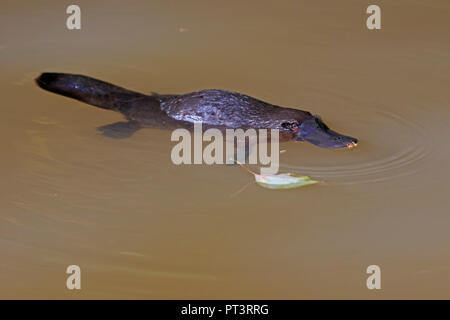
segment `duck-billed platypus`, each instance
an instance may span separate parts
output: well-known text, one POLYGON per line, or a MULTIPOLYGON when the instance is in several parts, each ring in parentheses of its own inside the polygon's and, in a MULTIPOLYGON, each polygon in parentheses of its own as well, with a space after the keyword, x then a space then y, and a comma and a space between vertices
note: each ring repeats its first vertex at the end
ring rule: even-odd
POLYGON ((300 141, 304 140, 320 147, 329 148, 352 147, 356 145, 357 139, 337 133, 328 128, 318 116, 313 116, 310 112, 289 108, 285 108, 273 105, 240 93, 222 90, 205 90, 184 94, 175 94, 161 95, 157 94, 147 95, 128 90, 87 76, 61 73, 43 73, 36 80, 37 84, 43 89, 82 101, 101 108, 117 111, 123 114, 129 122, 122 122, 98 128, 105 133, 110 131, 121 132, 120 137, 129 136, 142 127, 153 127, 166 128, 191 127, 195 121, 200 121, 207 127, 234 128, 278 129, 281 141, 295 140, 300 141))

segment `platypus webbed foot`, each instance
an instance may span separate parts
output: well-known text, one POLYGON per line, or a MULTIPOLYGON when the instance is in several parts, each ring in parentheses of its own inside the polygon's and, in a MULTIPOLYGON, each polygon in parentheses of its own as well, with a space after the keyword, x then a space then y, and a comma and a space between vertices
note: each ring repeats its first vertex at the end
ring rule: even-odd
POLYGON ((102 132, 102 135, 112 138, 118 139, 122 139, 127 138, 131 136, 142 127, 140 125, 137 121, 129 121, 127 122, 118 122, 111 124, 99 127, 96 129, 102 132))

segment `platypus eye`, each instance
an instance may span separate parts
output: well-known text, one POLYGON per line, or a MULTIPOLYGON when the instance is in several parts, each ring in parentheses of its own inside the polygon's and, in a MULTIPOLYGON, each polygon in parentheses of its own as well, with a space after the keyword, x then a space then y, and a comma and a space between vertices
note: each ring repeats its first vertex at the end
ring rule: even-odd
POLYGON ((284 122, 281 124, 281 128, 282 126, 283 128, 291 130, 297 128, 298 126, 299 125, 295 122, 284 122))

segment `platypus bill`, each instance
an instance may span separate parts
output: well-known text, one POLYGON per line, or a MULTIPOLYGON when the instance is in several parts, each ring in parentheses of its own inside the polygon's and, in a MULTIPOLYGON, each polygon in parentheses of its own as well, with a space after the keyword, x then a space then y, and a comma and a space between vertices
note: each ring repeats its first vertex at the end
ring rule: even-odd
POLYGON ((233 128, 280 129, 280 141, 297 140, 303 140, 324 148, 356 147, 357 139, 337 133, 326 126, 320 118, 306 111, 276 106, 239 93, 222 90, 204 90, 191 93, 176 95, 161 95, 157 94, 147 95, 125 89, 87 76, 61 73, 43 73, 36 79, 36 83, 43 89, 75 99, 105 109, 117 111, 123 114, 128 121, 104 126, 99 128, 104 134, 120 138, 128 137, 141 128, 146 127, 153 127, 173 129, 180 127, 192 128, 194 121, 201 121, 204 127, 233 128))

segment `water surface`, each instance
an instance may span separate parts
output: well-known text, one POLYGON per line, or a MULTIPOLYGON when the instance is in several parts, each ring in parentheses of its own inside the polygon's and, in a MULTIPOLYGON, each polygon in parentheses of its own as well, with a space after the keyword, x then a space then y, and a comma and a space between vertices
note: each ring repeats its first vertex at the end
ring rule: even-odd
POLYGON ((0 298, 251 298, 255 299, 348 298, 449 298, 450 276, 449 145, 450 91, 449 1, 377 1, 382 10, 382 30, 370 32, 365 26, 367 1, 339 1, 266 1, 252 2, 176 1, 171 3, 152 1, 79 1, 82 12, 82 30, 69 32, 65 26, 67 3, 59 1, 3 1, 0 13, 1 108, 0 207, 0 298), (142 92, 181 93, 210 88, 238 91, 278 105, 308 110, 319 115, 336 131, 360 138, 359 146, 352 150, 326 150, 302 142, 282 144, 281 171, 308 175, 324 182, 319 185, 287 191, 261 189, 242 168, 225 166, 174 166, 170 160, 170 132, 148 128, 123 141, 100 136, 96 127, 122 120, 121 115, 42 91, 32 81, 43 71, 85 74, 142 92), (74 263, 82 268, 82 291, 67 291, 65 268, 74 263), (374 292, 366 289, 366 268, 373 263, 382 268, 382 290, 374 292))

